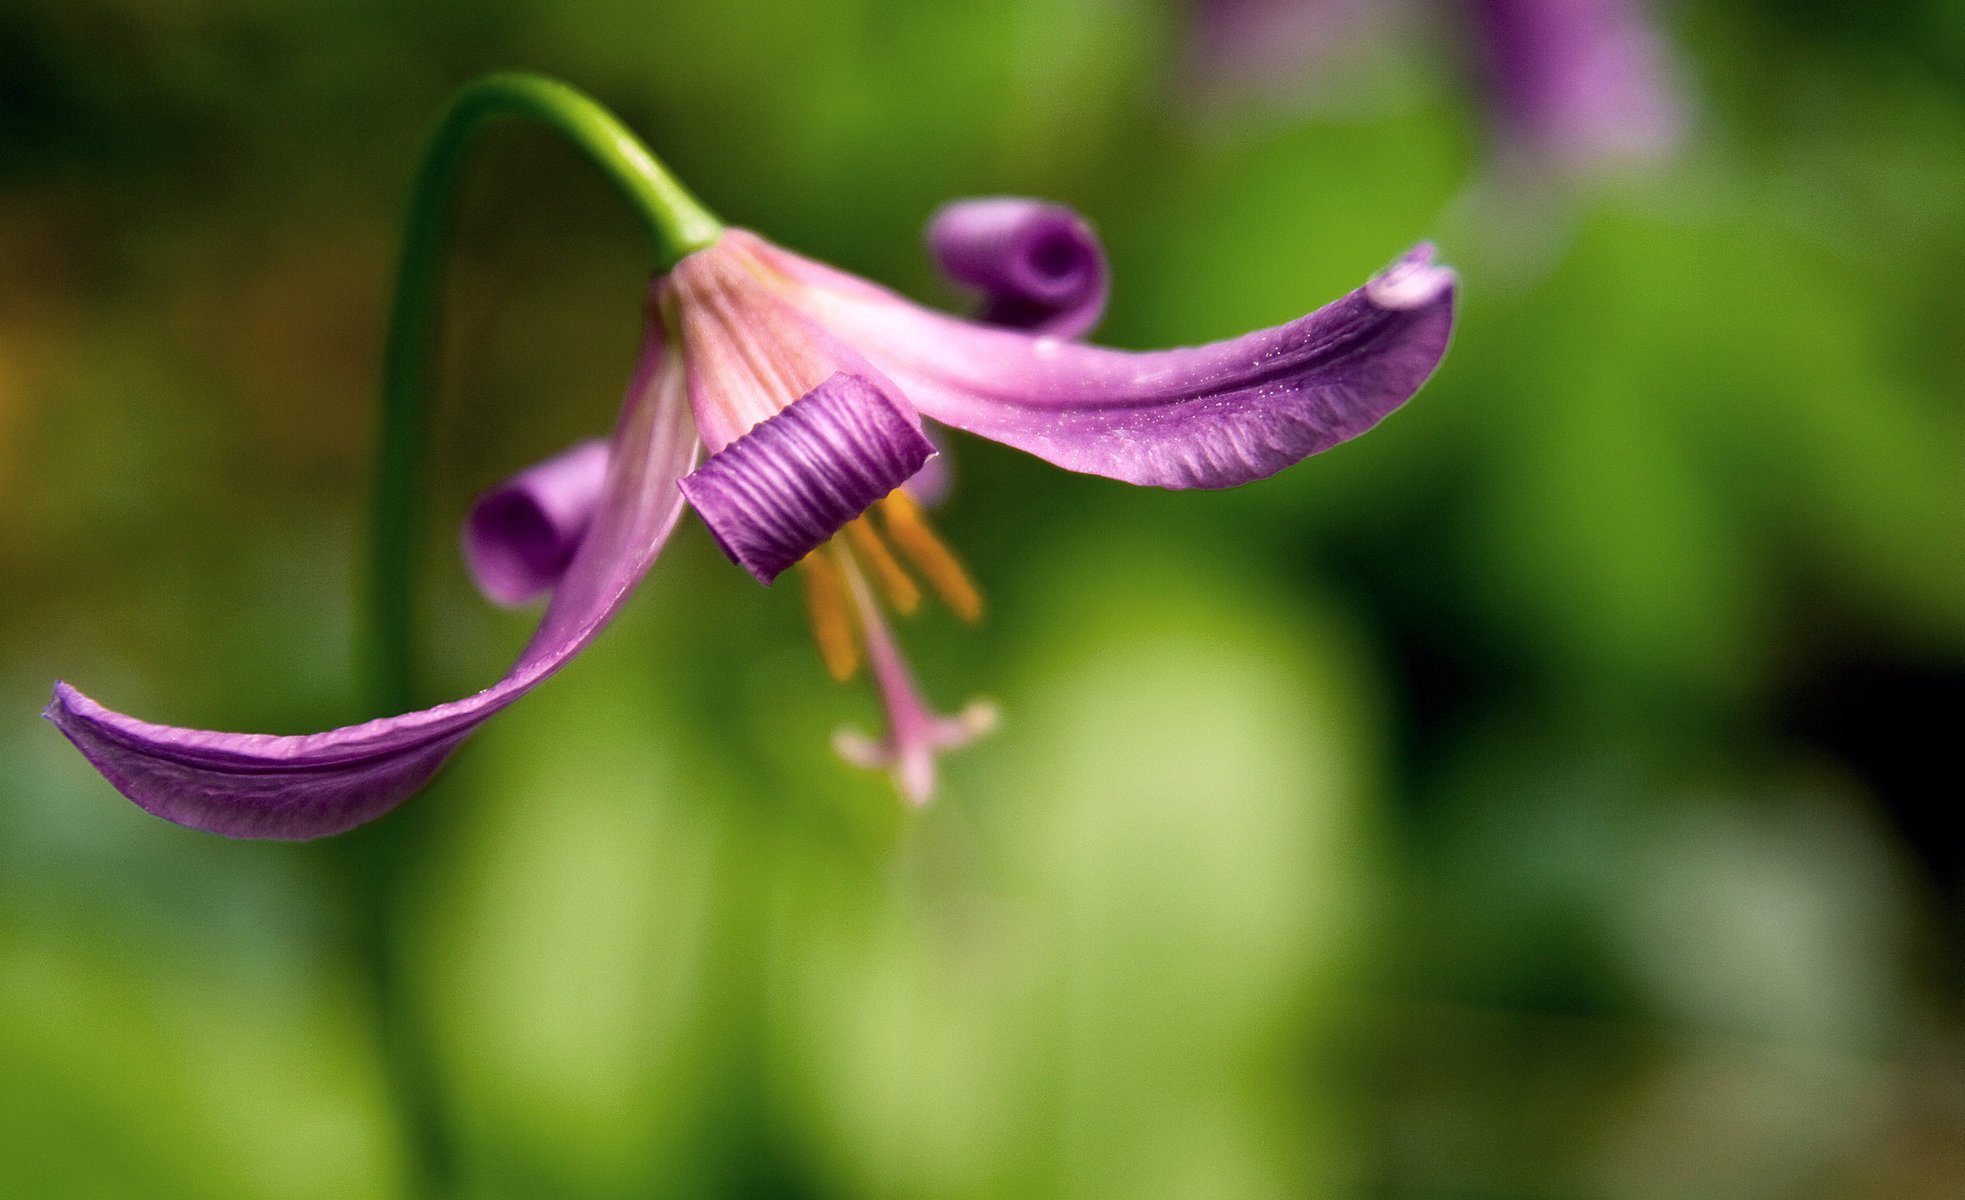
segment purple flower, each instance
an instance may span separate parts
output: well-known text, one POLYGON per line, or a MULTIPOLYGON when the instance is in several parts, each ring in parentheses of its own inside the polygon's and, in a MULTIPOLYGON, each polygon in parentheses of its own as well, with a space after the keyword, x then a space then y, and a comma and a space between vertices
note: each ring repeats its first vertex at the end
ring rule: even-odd
POLYGON ((936 452, 922 430, 923 417, 1016 447, 1068 469, 1166 488, 1222 488, 1258 479, 1367 430, 1417 391, 1444 354, 1452 321, 1454 277, 1421 246, 1358 289, 1299 320, 1201 348, 1135 353, 1079 345, 1050 332, 1088 329, 1105 293, 1103 257, 1083 222, 1055 207, 998 199, 944 210, 930 235, 938 257, 984 296, 983 311, 1026 328, 987 325, 926 310, 886 290, 731 228, 652 285, 645 346, 611 440, 579 447, 496 487, 475 506, 464 532, 467 559, 486 594, 510 604, 551 589, 540 627, 506 675, 484 692, 429 709, 302 737, 208 732, 160 726, 115 713, 61 682, 46 714, 119 791, 150 812, 181 824, 234 836, 310 839, 374 819, 419 788, 478 725, 565 664, 617 613, 689 503, 728 556, 765 584, 797 565, 822 657, 836 677, 851 677, 865 657, 889 715, 884 737, 840 734, 838 749, 854 763, 889 768, 908 799, 923 803, 933 791, 935 757, 986 730, 994 710, 974 703, 959 718, 938 717, 922 698, 884 615, 914 610, 928 589, 964 618, 980 615, 980 596, 905 487, 936 452))
POLYGON ((1541 162, 1579 168, 1654 160, 1672 151, 1682 135, 1685 117, 1675 63, 1641 0, 1473 0, 1497 120, 1509 151, 1541 162))
POLYGON ((1677 65, 1644 0, 1434 0, 1430 6, 1411 0, 1194 0, 1190 58, 1206 81, 1283 97, 1303 92, 1305 80, 1336 74, 1347 57, 1359 57, 1394 37, 1428 6, 1437 9, 1444 25, 1470 42, 1475 70, 1484 78, 1503 156, 1517 163, 1574 171, 1657 160, 1676 148, 1687 119, 1677 65))
POLYGON ((1288 101, 1309 99, 1319 81, 1333 74, 1343 75, 1357 57, 1370 50, 1392 30, 1407 22, 1410 0, 1191 0, 1191 26, 1186 50, 1188 68, 1205 89, 1288 101))

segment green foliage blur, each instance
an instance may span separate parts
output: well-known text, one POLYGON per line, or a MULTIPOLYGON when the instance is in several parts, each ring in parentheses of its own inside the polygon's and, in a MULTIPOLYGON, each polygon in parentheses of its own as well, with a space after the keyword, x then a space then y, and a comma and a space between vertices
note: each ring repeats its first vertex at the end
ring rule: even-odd
MULTIPOLYGON (((1188 7, 1140 0, 344 3, 0 0, 0 1194, 107 1197, 1893 1197, 1965 1195, 1965 854, 1953 829, 1965 672, 1965 7, 1700 0, 1663 11, 1686 66, 1695 128, 1671 161, 1587 180, 1504 180, 1464 46, 1447 32, 1380 47, 1370 68, 1292 96, 1217 86, 1195 69, 1188 7), (947 764, 945 794, 920 814, 828 752, 834 726, 878 720, 870 694, 825 678, 793 587, 761 591, 688 522, 624 617, 580 662, 481 732, 430 790, 376 826, 323 844, 236 843, 166 825, 121 800, 37 714, 57 676, 137 715, 200 727, 302 732, 363 718, 351 661, 381 329, 399 215, 420 141, 454 87, 511 66, 557 74, 617 109, 724 218, 933 303, 961 305, 928 269, 919 229, 943 199, 1006 192, 1071 202, 1100 228, 1116 272, 1103 342, 1132 348, 1197 342, 1300 316, 1426 237, 1463 273, 1462 316, 1443 371, 1381 430, 1268 481, 1223 494, 1143 492, 958 439, 956 495, 937 518, 991 597, 979 629, 929 615, 901 631, 934 699, 996 698, 1003 728, 947 764)), ((477 489, 608 424, 635 350, 647 264, 634 219, 582 162, 532 129, 494 136, 472 173, 453 288, 427 604, 433 699, 483 687, 530 626, 476 598, 454 553, 454 525, 477 489)))

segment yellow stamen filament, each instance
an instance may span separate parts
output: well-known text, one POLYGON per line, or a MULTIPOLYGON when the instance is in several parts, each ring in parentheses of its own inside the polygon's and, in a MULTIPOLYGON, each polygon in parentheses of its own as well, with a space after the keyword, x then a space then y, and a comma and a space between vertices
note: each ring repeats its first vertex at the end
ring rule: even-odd
POLYGON ((799 562, 813 635, 829 674, 838 682, 852 679, 860 663, 859 644, 844 577, 822 548, 807 555, 799 562))
POLYGON ((965 621, 974 622, 980 618, 983 606, 980 593, 958 560, 931 528, 917 504, 902 489, 896 489, 878 504, 887 534, 898 546, 907 559, 927 580, 951 611, 965 621))
POLYGON ((918 608, 921 598, 919 587, 895 557, 870 520, 863 516, 845 526, 854 554, 870 567, 891 605, 901 614, 910 615, 918 608))

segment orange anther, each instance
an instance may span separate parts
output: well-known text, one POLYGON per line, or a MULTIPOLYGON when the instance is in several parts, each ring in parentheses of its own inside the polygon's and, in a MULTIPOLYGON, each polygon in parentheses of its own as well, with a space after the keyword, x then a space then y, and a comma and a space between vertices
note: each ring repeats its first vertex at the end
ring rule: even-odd
POLYGON ((845 582, 839 569, 822 548, 807 555, 799 564, 804 585, 807 609, 815 641, 828 671, 835 680, 843 682, 853 677, 860 665, 859 642, 853 621, 845 582))
POLYGON ((870 520, 863 516, 847 525, 846 530, 854 555, 869 567, 879 582, 883 592, 894 609, 903 614, 912 614, 920 605, 921 595, 919 588, 888 547, 870 520))
POLYGON ((896 489, 878 504, 886 532, 907 559, 927 580, 951 611, 963 620, 973 622, 980 618, 983 605, 980 593, 959 561, 933 530, 916 503, 902 489, 896 489))

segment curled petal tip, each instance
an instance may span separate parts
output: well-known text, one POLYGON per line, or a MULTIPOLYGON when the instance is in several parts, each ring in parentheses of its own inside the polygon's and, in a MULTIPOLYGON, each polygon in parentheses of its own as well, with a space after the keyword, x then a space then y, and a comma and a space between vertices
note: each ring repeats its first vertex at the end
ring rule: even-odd
POLYGON ((870 379, 838 372, 810 392, 720 450, 680 482, 683 493, 700 514, 726 555, 766 585, 914 474, 936 453, 911 410, 870 379))
POLYGON ((943 206, 931 219, 926 236, 930 251, 944 273, 954 282, 981 293, 980 319, 988 323, 1071 339, 1081 337, 1098 323, 1109 292, 1109 271, 1102 246, 1088 222, 1070 207, 1021 197, 990 197, 955 201, 943 206))
POLYGON ((1258 480, 1371 429, 1419 390, 1446 352, 1453 320, 1454 273, 1431 262, 1431 248, 1423 245, 1366 284, 1293 322, 1209 345, 1161 351, 1126 352, 953 320, 866 286, 793 265, 807 283, 803 301, 899 386, 924 417, 1033 453, 1066 469, 1167 488, 1222 488, 1258 480))
POLYGON ((462 546, 468 568, 482 593, 493 602, 508 607, 520 606, 552 589, 569 566, 601 500, 607 472, 610 449, 603 440, 586 442, 508 478, 483 494, 473 506, 463 529, 462 546))
POLYGON ((76 698, 81 694, 63 680, 56 680, 53 686, 51 699, 41 712, 42 718, 53 724, 72 740, 76 740, 68 732, 67 723, 71 720, 76 698))
POLYGON ((1371 278, 1365 286, 1365 296, 1374 306, 1391 311, 1409 311, 1429 305, 1455 285, 1458 275, 1451 269, 1434 263, 1435 247, 1429 243, 1422 243, 1383 271, 1371 278))
MULTIPOLYGON (((936 451, 903 486, 907 495, 924 507, 934 508, 944 504, 954 488, 954 471, 946 451, 937 445, 936 451)), ((924 426, 924 432, 932 443, 938 441, 924 426)))
POLYGON ((56 682, 53 700, 43 714, 119 792, 149 813, 182 826, 232 837, 304 840, 340 833, 381 815, 426 783, 472 727, 467 722, 428 731, 384 722, 306 737, 217 733, 155 725, 109 710, 64 682, 56 682))

